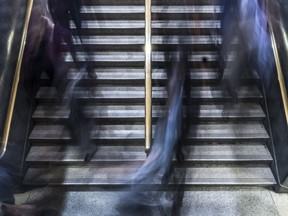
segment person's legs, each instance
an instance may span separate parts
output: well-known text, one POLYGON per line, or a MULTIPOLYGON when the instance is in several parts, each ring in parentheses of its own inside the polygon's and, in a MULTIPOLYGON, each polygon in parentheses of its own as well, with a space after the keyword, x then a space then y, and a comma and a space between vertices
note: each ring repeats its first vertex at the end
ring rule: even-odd
POLYGON ((0 202, 10 204, 14 204, 15 202, 15 200, 12 191, 12 179, 9 173, 8 169, 1 166, 0 167, 0 202))
POLYGON ((70 105, 71 110, 69 120, 68 119, 67 125, 69 128, 71 132, 72 139, 75 141, 76 145, 80 146, 82 149, 86 154, 85 158, 84 159, 85 162, 90 162, 95 154, 97 150, 97 147, 93 144, 91 142, 91 131, 92 125, 90 120, 85 114, 83 110, 83 108, 79 101, 76 99, 74 95, 72 95, 70 105))

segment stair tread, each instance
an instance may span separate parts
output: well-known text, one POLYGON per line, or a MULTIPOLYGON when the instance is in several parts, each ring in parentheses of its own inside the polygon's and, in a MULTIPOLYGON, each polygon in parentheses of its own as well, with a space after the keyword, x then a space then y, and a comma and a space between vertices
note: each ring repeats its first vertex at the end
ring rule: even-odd
MULTIPOLYGON (((94 164, 92 165, 78 167, 60 166, 49 168, 29 168, 23 183, 29 185, 38 184, 61 185, 84 185, 96 186, 127 185, 132 183, 132 179, 139 165, 129 165, 126 163, 125 163, 112 166, 112 167, 100 165, 98 166, 94 164)), ((221 166, 219 167, 200 167, 178 168, 175 169, 176 175, 178 174, 185 173, 184 184, 187 185, 252 185, 273 185, 276 183, 273 175, 269 167, 229 167, 221 166)), ((154 183, 150 184, 158 184, 160 183, 159 179, 155 179, 154 183)))
MULTIPOLYGON (((79 51, 75 54, 78 62, 85 62, 88 60, 91 62, 144 62, 145 58, 144 52, 126 51, 104 51, 92 52, 92 51, 88 53, 79 51)), ((188 62, 203 62, 203 58, 205 58, 207 62, 215 62, 219 60, 217 51, 196 51, 188 56, 188 62)), ((166 62, 166 53, 162 51, 152 51, 152 62, 166 62)), ((62 55, 65 62, 69 63, 74 62, 73 58, 69 52, 63 52, 62 55)), ((232 53, 227 57, 227 61, 232 61, 236 53, 232 53)), ((170 55, 175 55, 177 52, 171 52, 170 55)))
MULTIPOLYGON (((261 123, 229 123, 223 124, 208 123, 204 124, 190 125, 190 130, 188 134, 188 138, 191 139, 207 140, 208 139, 212 140, 225 139, 268 139, 269 137, 264 127, 261 123)), ((144 125, 101 125, 92 127, 91 139, 135 139, 144 138, 144 125)), ((71 139, 70 134, 67 128, 63 125, 35 125, 30 136, 30 139, 38 139, 53 140, 57 139, 62 140, 67 140, 71 139)))
MULTIPOLYGON (((245 118, 264 118, 265 116, 264 112, 259 104, 247 103, 239 103, 230 108, 224 112, 223 111, 228 108, 225 108, 225 105, 215 105, 217 104, 208 105, 192 106, 191 111, 192 115, 198 115, 194 117, 205 118, 245 118)), ((93 105, 91 106, 83 106, 84 111, 88 118, 99 118, 97 119, 106 118, 123 118, 127 119, 134 118, 144 118, 145 110, 145 105, 129 105, 125 106, 117 105, 93 105)), ((70 109, 63 107, 57 106, 53 107, 49 106, 37 106, 37 107, 33 115, 33 119, 42 118, 53 119, 57 119, 68 118, 70 113, 70 109)), ((152 115, 154 117, 162 117, 165 113, 165 106, 153 106, 152 115)))
MULTIPOLYGON (((76 55, 77 61, 82 62, 86 62, 87 60, 95 62, 101 61, 110 62, 133 62, 137 61, 140 62, 145 60, 145 57, 144 52, 125 51, 127 52, 121 51, 113 52, 109 51, 105 52, 102 51, 85 53, 86 52, 82 52, 78 51, 80 52, 76 52, 76 55)), ((208 62, 211 61, 218 61, 218 53, 214 51, 197 51, 187 57, 189 62, 198 61, 202 62, 204 57, 205 58, 206 58, 208 62)), ((165 56, 165 52, 156 51, 152 53, 152 61, 159 62, 164 62, 166 61, 165 56)), ((70 53, 66 52, 63 52, 63 57, 65 62, 72 62, 74 61, 70 53)), ((228 60, 234 57, 233 56, 233 55, 229 55, 228 60)))
MULTIPOLYGON (((117 99, 124 98, 122 99, 135 98, 144 98, 145 94, 144 87, 134 87, 114 86, 110 87, 104 86, 99 86, 97 87, 86 88, 82 87, 75 87, 75 93, 76 97, 81 98, 91 99, 96 98, 102 99, 109 98, 113 98, 117 99)), ((220 99, 229 98, 229 95, 224 94, 221 87, 205 86, 199 87, 191 87, 191 98, 195 99, 199 98, 200 99, 220 99)), ((239 99, 252 98, 257 98, 259 99, 263 97, 260 92, 256 86, 241 86, 237 91, 238 97, 239 99)), ((41 87, 36 96, 36 100, 41 98, 46 99, 51 99, 56 98, 56 89, 53 87, 41 87)), ((166 87, 153 87, 152 92, 152 98, 166 98, 166 87)))
MULTIPOLYGON (((227 162, 247 161, 251 162, 264 161, 272 161, 272 158, 267 148, 264 144, 237 145, 233 144, 224 144, 222 145, 205 145, 183 146, 183 150, 185 157, 185 161, 202 162, 210 162, 208 161, 218 162, 222 161, 227 162)), ((85 154, 79 147, 75 146, 32 146, 26 160, 28 162, 37 162, 35 163, 44 162, 83 162, 85 154)), ((97 152, 92 160, 95 162, 110 162, 125 161, 129 162, 144 161, 146 157, 143 146, 99 146, 97 152)))
MULTIPOLYGON (((161 6, 160 5, 156 6, 155 5, 150 9, 152 9, 152 13, 219 13, 222 11, 220 6, 213 6, 205 5, 201 6, 197 5, 198 6, 190 5, 185 5, 181 6, 177 5, 161 6)), ((81 12, 84 16, 84 14, 93 13, 91 14, 100 13, 105 13, 103 14, 110 13, 144 13, 145 11, 145 6, 143 5, 120 5, 116 6, 106 5, 99 5, 97 6, 82 6, 81 8, 81 12)))
POLYGON ((90 13, 95 14, 99 14, 104 13, 102 14, 110 13, 114 13, 118 14, 125 13, 145 13, 145 8, 144 4, 142 5, 118 5, 114 6, 110 5, 106 5, 88 6, 82 6, 80 11, 83 15, 90 13))
MULTIPOLYGON (((97 76, 97 78, 90 78, 87 74, 83 74, 82 80, 93 80, 97 81, 108 80, 145 80, 145 74, 144 69, 136 68, 103 68, 101 69, 94 69, 93 71, 97 76)), ((200 79, 211 80, 216 79, 217 73, 216 69, 198 69, 194 70, 190 70, 190 79, 193 80, 202 80, 200 79)), ((152 69, 152 79, 156 79, 165 80, 167 79, 167 74, 165 69, 152 69)), ((259 79, 259 74, 255 71, 250 72, 243 72, 242 79, 259 79)), ((79 69, 71 68, 68 74, 68 79, 74 80, 78 78, 79 69)), ((42 80, 50 79, 44 72, 41 77, 42 80)), ((227 79, 227 73, 223 73, 223 79, 227 79)))
MULTIPOLYGON (((74 38, 73 43, 77 45, 81 44, 88 45, 109 45, 124 44, 128 44, 132 45, 139 44, 144 45, 145 41, 145 40, 144 36, 128 35, 123 36, 123 35, 104 35, 100 36, 83 36, 81 37, 82 41, 76 38, 74 38)), ((168 41, 166 36, 155 35, 153 36, 152 37, 152 44, 162 45, 169 44, 180 44, 179 40, 180 42, 181 40, 181 44, 213 44, 216 42, 213 40, 221 41, 221 37, 219 36, 213 38, 209 35, 193 36, 177 36, 173 37, 173 35, 170 36, 168 41)))
MULTIPOLYGON (((168 20, 170 21, 162 20, 153 20, 151 24, 152 28, 163 28, 176 29, 191 28, 189 29, 198 28, 205 28, 216 29, 220 28, 220 21, 218 20, 192 20, 188 21, 178 20, 168 20)), ((92 20, 85 20, 83 21, 82 22, 82 29, 106 29, 110 28, 121 29, 134 29, 145 28, 145 24, 144 20, 106 20, 104 21, 100 20, 96 21, 92 20)), ((72 21, 70 23, 70 28, 73 29, 77 29, 72 21)))
POLYGON ((206 5, 168 5, 170 6, 165 5, 161 6, 162 5, 156 5, 158 6, 153 5, 152 9, 151 7, 152 13, 193 13, 218 13, 222 12, 221 6, 217 6, 213 5, 214 6, 206 5))

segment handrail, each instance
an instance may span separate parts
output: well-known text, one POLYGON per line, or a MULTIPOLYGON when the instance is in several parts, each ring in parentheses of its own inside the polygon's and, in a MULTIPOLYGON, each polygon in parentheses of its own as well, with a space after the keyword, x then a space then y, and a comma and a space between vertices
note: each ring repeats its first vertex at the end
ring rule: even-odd
POLYGON ((273 51, 276 68, 277 75, 281 93, 282 101, 283 103, 286 120, 286 124, 288 125, 288 104, 287 91, 284 79, 284 77, 282 69, 276 41, 272 23, 273 20, 271 16, 271 4, 269 0, 264 0, 264 2, 263 2, 267 11, 266 12, 267 18, 267 23, 271 41, 272 49, 273 51))
POLYGON ((148 153, 150 149, 151 145, 152 135, 152 82, 151 63, 151 59, 152 53, 151 55, 152 50, 151 46, 151 0, 146 0, 145 3, 145 149, 146 153, 148 153))
POLYGON ((2 152, 0 156, 0 159, 5 155, 8 143, 8 141, 11 125, 13 114, 16 98, 19 81, 22 62, 27 35, 30 18, 33 4, 33 0, 29 0, 28 2, 26 15, 25 16, 24 28, 23 30, 20 48, 16 67, 15 72, 14 78, 12 86, 7 114, 3 133, 3 138, 1 148, 2 152))
POLYGON ((270 34, 272 46, 273 51, 275 60, 276 67, 280 89, 282 98, 282 102, 283 102, 287 126, 288 124, 288 107, 287 92, 286 85, 285 85, 283 73, 280 61, 279 54, 277 49, 277 45, 272 25, 270 22, 268 22, 270 34))

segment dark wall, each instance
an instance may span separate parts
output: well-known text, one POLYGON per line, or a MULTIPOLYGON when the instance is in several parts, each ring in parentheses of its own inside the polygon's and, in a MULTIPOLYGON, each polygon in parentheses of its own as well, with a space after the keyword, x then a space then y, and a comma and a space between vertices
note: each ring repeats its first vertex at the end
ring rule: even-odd
POLYGON ((282 99, 276 69, 268 76, 263 75, 263 84, 265 91, 266 95, 266 99, 267 105, 266 109, 266 113, 269 122, 266 123, 266 127, 269 130, 271 139, 269 145, 270 151, 274 159, 273 166, 275 175, 277 179, 280 184, 284 184, 285 180, 288 176, 288 131, 285 113, 284 111, 282 99))
POLYGON ((24 24, 24 20, 26 9, 26 1, 20 0, 0 0, 0 33, 1 37, 0 44, 0 99, 1 103, 0 108, 0 133, 2 139, 3 130, 11 92, 11 89, 14 77, 13 75, 15 71, 21 42, 21 37, 23 29, 24 24))
MULTIPOLYGON (((7 109, 10 97, 11 89, 18 58, 22 36, 27 6, 27 1, 19 0, 0 0, 0 33, 1 37, 0 44, 0 102, 0 134, 2 140, 2 138, 4 123, 6 119, 7 109)), ((29 123, 31 112, 31 106, 32 98, 23 87, 23 77, 21 74, 20 78, 11 127, 6 154, 0 161, 0 167, 5 168, 5 170, 9 170, 9 173, 12 178, 14 184, 16 185, 20 183, 22 174, 24 156, 27 151, 26 142, 29 131, 29 123)))
MULTIPOLYGON (((264 90, 263 90, 266 95, 266 100, 264 106, 266 110, 268 118, 267 124, 271 137, 269 148, 271 153, 274 158, 273 166, 275 175, 279 183, 278 192, 288 192, 288 180, 287 182, 288 174, 288 129, 287 124, 281 92, 277 72, 275 64, 269 71, 265 70, 268 68, 261 68, 263 85, 264 90)), ((277 45, 277 50, 279 55, 281 66, 286 84, 286 89, 288 86, 288 60, 288 51, 284 41, 284 37, 288 29, 286 24, 282 22, 285 16, 288 18, 288 11, 285 12, 287 15, 282 14, 281 10, 286 7, 288 7, 288 2, 279 0, 279 1, 270 0, 269 3, 270 20, 272 25, 274 34, 277 45)))

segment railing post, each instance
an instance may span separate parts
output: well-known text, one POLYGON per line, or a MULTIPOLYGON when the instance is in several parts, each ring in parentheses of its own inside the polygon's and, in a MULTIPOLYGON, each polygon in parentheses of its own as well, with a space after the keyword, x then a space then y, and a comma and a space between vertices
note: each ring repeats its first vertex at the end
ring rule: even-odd
POLYGON ((145 3, 145 149, 146 153, 148 153, 150 149, 151 145, 152 135, 152 82, 151 61, 152 52, 151 45, 151 0, 146 0, 145 3))

